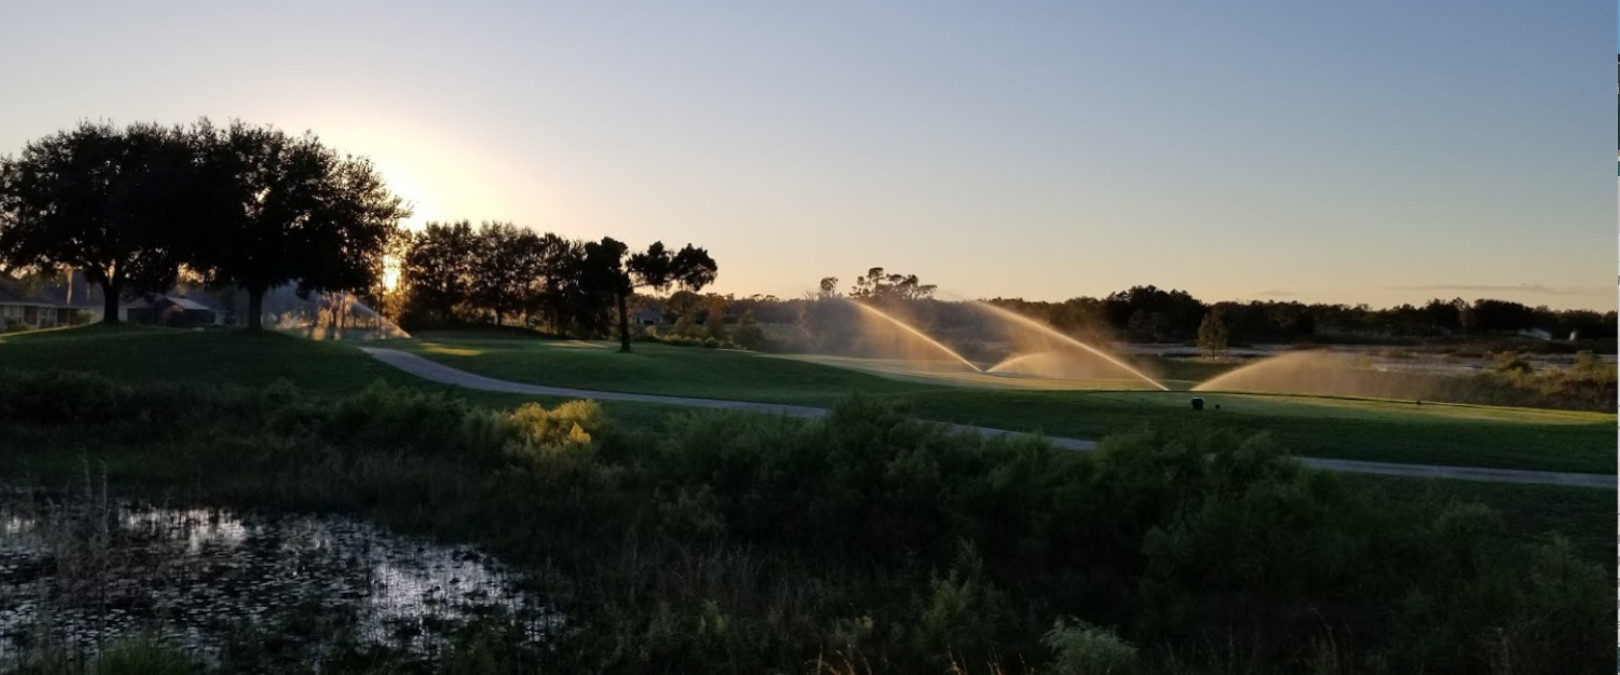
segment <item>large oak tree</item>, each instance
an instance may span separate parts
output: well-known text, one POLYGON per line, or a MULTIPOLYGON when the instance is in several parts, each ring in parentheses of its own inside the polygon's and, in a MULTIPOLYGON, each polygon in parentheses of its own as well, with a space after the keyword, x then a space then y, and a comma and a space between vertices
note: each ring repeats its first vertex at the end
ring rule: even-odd
POLYGON ((196 244, 187 256, 212 284, 237 284, 249 294, 248 327, 261 328, 263 299, 267 290, 295 282, 301 295, 314 291, 364 292, 380 279, 389 242, 399 235, 398 222, 410 214, 399 198, 389 192, 369 160, 336 154, 311 133, 295 137, 269 126, 253 126, 237 121, 221 129, 204 121, 191 131, 202 148, 202 163, 208 182, 212 221, 191 240, 196 244))
POLYGON ((0 158, 0 256, 10 268, 37 271, 79 268, 103 292, 103 322, 117 324, 119 300, 150 292, 164 292, 175 283, 181 260, 183 232, 200 227, 205 216, 197 198, 200 177, 193 138, 180 129, 152 124, 136 124, 120 129, 107 122, 88 122, 28 143, 18 156, 0 158))

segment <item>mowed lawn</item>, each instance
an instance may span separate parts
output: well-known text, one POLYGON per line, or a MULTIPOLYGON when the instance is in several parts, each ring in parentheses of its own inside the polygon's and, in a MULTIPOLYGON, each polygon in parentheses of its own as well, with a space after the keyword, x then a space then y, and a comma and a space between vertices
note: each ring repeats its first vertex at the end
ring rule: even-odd
MULTIPOLYGON (((613 343, 512 338, 385 342, 467 371, 509 380, 574 388, 825 406, 854 392, 904 402, 920 417, 1060 436, 1099 438, 1110 433, 1185 424, 1269 433, 1298 455, 1399 462, 1600 473, 1615 473, 1615 416, 1608 414, 1271 395, 1200 394, 1208 404, 1202 413, 1189 410, 1187 392, 989 390, 889 378, 855 370, 743 352, 637 343, 632 354, 620 354, 613 343)), ((0 369, 59 369, 87 371, 130 382, 166 380, 265 385, 283 377, 308 390, 331 394, 353 393, 375 382, 453 393, 479 405, 508 409, 530 400, 553 405, 562 399, 464 390, 426 382, 370 358, 349 343, 312 341, 273 333, 253 334, 237 330, 189 331, 156 327, 88 327, 0 336, 0 369)), ((680 408, 658 404, 609 402, 603 405, 615 419, 642 425, 659 424, 680 408)))
MULTIPOLYGON (((1465 406, 1421 406, 1390 402, 1273 396, 1205 395, 1211 407, 1201 415, 1186 409, 1186 392, 1049 392, 969 391, 886 379, 859 372, 744 353, 638 344, 634 355, 616 355, 610 346, 525 340, 459 340, 434 346, 397 341, 386 345, 412 349, 448 364, 493 376, 575 387, 764 400, 748 394, 755 385, 784 402, 822 404, 854 390, 906 401, 917 414, 932 418, 1087 437, 1156 425, 1198 424, 1269 431, 1297 454, 1613 473, 1614 416, 1465 406)), ((241 331, 186 331, 158 328, 88 327, 0 336, 0 370, 83 370, 126 382, 177 381, 263 385, 285 378, 308 390, 335 395, 355 392, 377 381, 454 395, 486 407, 508 409, 532 400, 552 406, 563 399, 471 391, 429 383, 377 362, 350 344, 316 342, 272 333, 256 335, 241 331)), ((1588 558, 1608 564, 1606 519, 1614 494, 1602 490, 1344 475, 1350 485, 1403 500, 1421 498, 1478 500, 1501 512, 1513 537, 1542 540, 1554 529, 1570 537, 1588 558)), ((641 428, 657 427, 688 408, 644 403, 603 402, 613 422, 641 428)), ((59 457, 64 467, 82 461, 78 454, 59 457)))
POLYGON ((1381 461, 1614 474, 1616 418, 1613 414, 1325 397, 1200 393, 1207 403, 1204 412, 1191 411, 1188 392, 1122 391, 1023 391, 973 388, 894 378, 801 360, 777 358, 745 352, 636 343, 631 354, 617 353, 615 343, 514 338, 401 341, 390 345, 469 372, 515 381, 586 389, 823 406, 853 392, 906 401, 920 417, 1079 438, 1099 438, 1110 433, 1170 425, 1194 425, 1268 432, 1298 455, 1381 461))
MULTIPOLYGON (((389 366, 359 351, 353 343, 314 341, 274 332, 253 333, 243 330, 189 330, 129 325, 113 327, 89 326, 0 335, 0 370, 58 370, 96 373, 110 379, 132 383, 164 381, 263 386, 284 379, 305 390, 327 395, 353 394, 379 381, 390 385, 444 393, 495 409, 511 409, 530 401, 552 406, 569 399, 476 391, 429 382, 389 366)), ((638 423, 657 423, 686 408, 658 404, 603 401, 603 407, 615 419, 638 423)))

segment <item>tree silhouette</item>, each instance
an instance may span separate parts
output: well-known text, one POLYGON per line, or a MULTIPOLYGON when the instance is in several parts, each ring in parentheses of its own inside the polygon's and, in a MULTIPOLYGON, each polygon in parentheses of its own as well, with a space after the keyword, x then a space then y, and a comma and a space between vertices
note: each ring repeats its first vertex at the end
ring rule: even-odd
POLYGON ((850 294, 853 297, 880 301, 893 298, 904 301, 918 300, 931 297, 936 288, 933 284, 921 284, 917 275, 907 275, 895 273, 886 273, 883 267, 873 267, 864 275, 858 276, 850 294))
POLYGON ((148 292, 164 292, 175 283, 180 263, 177 231, 200 226, 204 215, 197 202, 198 174, 187 139, 179 129, 139 123, 120 130, 105 122, 81 122, 76 128, 29 142, 19 156, 0 159, 0 256, 9 267, 43 272, 77 267, 103 292, 103 323, 118 323, 118 301, 148 292))
POLYGON ((521 310, 528 295, 528 289, 542 273, 545 261, 541 238, 531 230, 506 223, 485 223, 478 233, 474 249, 471 279, 471 297, 478 305, 491 311, 496 325, 503 325, 504 318, 521 310))
POLYGON ((1227 351, 1229 342, 1229 333, 1222 310, 1218 308, 1211 308, 1203 318, 1198 330, 1198 347, 1207 355, 1213 356, 1223 354, 1227 351))
POLYGON ((452 224, 428 223, 421 232, 415 234, 402 264, 402 275, 407 288, 411 313, 426 312, 439 322, 453 321, 457 306, 468 300, 472 283, 475 249, 477 237, 467 220, 452 224))
POLYGON ((365 159, 338 155, 309 133, 296 138, 269 126, 251 126, 236 120, 223 129, 202 121, 191 132, 201 146, 213 222, 196 235, 190 259, 211 284, 238 284, 249 294, 248 328, 261 329, 263 298, 267 290, 296 281, 300 292, 362 290, 374 284, 381 274, 388 241, 397 234, 397 222, 410 214, 399 198, 389 193, 372 165, 365 159))
POLYGON ((660 242, 654 242, 647 250, 623 259, 628 250, 626 245, 611 238, 605 238, 600 241, 586 244, 584 282, 589 289, 611 295, 616 299, 619 313, 620 352, 631 352, 628 325, 628 296, 638 287, 648 287, 660 291, 676 286, 695 292, 712 283, 716 277, 717 265, 705 250, 688 244, 673 254, 660 242))

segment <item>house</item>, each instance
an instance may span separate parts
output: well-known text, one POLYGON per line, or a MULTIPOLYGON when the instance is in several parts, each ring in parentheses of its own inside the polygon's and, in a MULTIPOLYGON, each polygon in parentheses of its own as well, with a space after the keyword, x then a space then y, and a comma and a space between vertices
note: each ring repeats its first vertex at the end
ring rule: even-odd
POLYGON ((70 307, 63 307, 44 294, 30 288, 20 281, 7 277, 0 277, 0 329, 7 330, 23 328, 45 328, 72 323, 77 311, 70 307))
POLYGON ((652 308, 645 308, 632 313, 632 323, 639 325, 659 325, 665 323, 665 318, 663 314, 660 310, 652 308))
POLYGON ((214 309, 187 297, 160 296, 150 301, 150 307, 155 319, 153 322, 173 326, 192 327, 218 325, 220 321, 220 313, 214 309))
POLYGON ((163 295, 142 298, 120 305, 120 318, 129 323, 183 327, 195 327, 219 325, 221 321, 221 314, 217 310, 188 297, 175 295, 163 295))

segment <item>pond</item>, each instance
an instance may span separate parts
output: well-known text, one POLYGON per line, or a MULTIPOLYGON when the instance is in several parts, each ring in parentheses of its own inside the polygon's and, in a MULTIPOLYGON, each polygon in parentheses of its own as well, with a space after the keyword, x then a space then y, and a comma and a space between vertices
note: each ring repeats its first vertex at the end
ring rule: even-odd
POLYGON ((68 500, 38 491, 0 491, 0 668, 45 643, 84 657, 121 638, 142 635, 176 646, 202 662, 218 662, 222 650, 252 642, 312 662, 341 647, 431 657, 455 632, 490 624, 526 643, 539 644, 562 628, 565 621, 525 577, 474 548, 396 535, 364 522, 333 516, 286 515, 208 508, 182 508, 95 497, 68 500))

